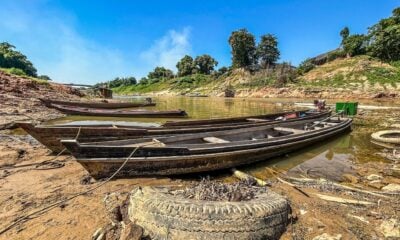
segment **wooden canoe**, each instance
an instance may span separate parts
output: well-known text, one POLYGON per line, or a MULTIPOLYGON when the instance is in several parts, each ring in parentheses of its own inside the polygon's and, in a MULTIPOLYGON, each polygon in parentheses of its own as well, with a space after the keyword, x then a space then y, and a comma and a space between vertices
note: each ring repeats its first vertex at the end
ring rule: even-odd
POLYGON ((293 112, 283 112, 275 114, 262 115, 254 116, 250 119, 246 118, 230 118, 233 120, 220 123, 201 124, 208 123, 209 120, 198 121, 198 124, 193 124, 189 126, 174 126, 152 127, 142 128, 116 124, 110 125, 77 125, 71 126, 65 125, 43 126, 35 126, 29 122, 23 122, 17 123, 19 127, 23 129, 29 134, 52 151, 57 154, 65 148, 60 142, 60 139, 73 139, 78 136, 79 142, 92 142, 112 140, 136 138, 144 136, 171 135, 212 131, 227 130, 248 127, 261 126, 273 124, 285 121, 289 122, 313 119, 320 119, 328 117, 331 112, 329 111, 322 112, 304 111, 295 112, 298 117, 284 120, 282 118, 288 114, 293 114, 293 112), (258 119, 262 121, 254 121, 258 119))
POLYGON ((224 124, 241 123, 248 122, 252 120, 256 120, 263 119, 267 120, 276 119, 289 120, 300 117, 305 114, 313 114, 318 115, 320 114, 326 116, 332 112, 328 110, 317 112, 319 111, 310 110, 306 111, 302 110, 300 111, 290 111, 264 115, 243 116, 237 117, 222 118, 206 119, 186 120, 176 121, 168 121, 162 125, 165 127, 171 127, 175 126, 177 127, 181 126, 204 125, 224 124))
POLYGON ((147 102, 115 102, 93 102, 88 101, 84 102, 78 101, 64 101, 48 99, 40 98, 38 99, 48 107, 53 108, 52 104, 59 105, 67 106, 84 107, 93 108, 108 109, 129 108, 140 107, 153 106, 157 105, 155 103, 147 102))
POLYGON ((53 108, 54 108, 64 113, 71 115, 97 116, 108 117, 134 117, 155 118, 178 117, 186 117, 187 113, 183 110, 178 109, 178 110, 161 111, 143 110, 114 110, 110 109, 88 108, 70 106, 51 104, 53 108))
POLYGON ((265 126, 213 132, 208 132, 197 134, 188 134, 169 137, 134 139, 86 144, 82 144, 75 140, 61 140, 62 144, 67 148, 76 159, 93 177, 98 179, 108 177, 116 171, 126 159, 130 155, 135 151, 133 155, 122 170, 118 172, 117 177, 127 177, 149 175, 171 175, 204 172, 230 168, 252 163, 287 153, 324 140, 351 129, 352 119, 330 119, 325 121, 283 123, 265 126))

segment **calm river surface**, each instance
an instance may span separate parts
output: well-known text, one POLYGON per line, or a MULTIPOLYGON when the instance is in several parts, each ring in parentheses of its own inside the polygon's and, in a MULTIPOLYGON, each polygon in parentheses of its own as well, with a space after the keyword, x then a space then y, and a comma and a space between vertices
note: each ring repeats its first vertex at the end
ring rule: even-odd
MULTIPOLYGON (((370 135, 375 129, 353 124, 353 131, 349 134, 338 136, 337 137, 303 149, 278 158, 270 159, 260 163, 239 168, 261 178, 265 178, 270 177, 270 173, 266 167, 273 168, 279 171, 287 171, 296 175, 306 175, 316 177, 326 177, 331 179, 340 180, 342 173, 351 172, 354 163, 361 163, 371 161, 386 161, 376 153, 379 149, 370 143, 370 135)), ((305 107, 294 103, 299 101, 295 99, 255 99, 237 98, 233 99, 204 97, 153 97, 158 106, 145 108, 160 110, 183 109, 188 113, 189 118, 200 119, 252 115, 264 114, 290 110, 304 109, 305 107)), ((48 124, 64 123, 76 121, 124 121, 133 124, 145 125, 148 124, 152 125, 162 123, 168 120, 176 120, 170 118, 166 119, 120 118, 108 118, 76 116, 68 117, 49 122, 48 124)), ((400 105, 388 102, 367 101, 361 103, 365 105, 400 107, 400 105)), ((123 98, 127 101, 131 100, 134 101, 138 99, 130 98, 123 98)), ((301 101, 311 103, 311 99, 301 101)), ((328 103, 335 103, 335 100, 329 100, 328 103)))

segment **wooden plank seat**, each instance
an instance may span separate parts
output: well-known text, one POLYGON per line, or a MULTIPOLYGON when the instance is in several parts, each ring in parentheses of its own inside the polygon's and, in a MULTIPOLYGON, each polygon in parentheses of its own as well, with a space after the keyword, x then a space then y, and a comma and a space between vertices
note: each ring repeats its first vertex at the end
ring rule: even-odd
POLYGON ((231 142, 220 138, 214 137, 204 137, 203 140, 210 143, 228 143, 231 142))
POLYGON ((263 119, 255 118, 246 118, 247 121, 256 122, 268 122, 272 120, 263 119))
POLYGON ((312 123, 315 124, 322 124, 326 126, 334 126, 338 124, 339 123, 330 122, 326 122, 316 121, 312 123))
POLYGON ((291 128, 279 127, 275 127, 274 130, 281 131, 289 132, 293 132, 295 134, 299 134, 307 132, 308 131, 297 129, 291 128))

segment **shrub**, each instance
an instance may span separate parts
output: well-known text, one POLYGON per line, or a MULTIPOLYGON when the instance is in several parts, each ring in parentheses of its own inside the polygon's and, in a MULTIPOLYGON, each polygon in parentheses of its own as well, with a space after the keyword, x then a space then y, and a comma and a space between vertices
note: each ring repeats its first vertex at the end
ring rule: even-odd
POLYGON ((50 81, 51 81, 51 78, 49 76, 45 75, 41 75, 39 76, 38 77, 38 78, 43 80, 50 81))
POLYGON ((334 60, 338 58, 342 58, 346 57, 346 53, 344 51, 340 50, 337 50, 333 51, 329 53, 328 52, 327 58, 327 62, 333 61, 334 60))
POLYGON ((315 66, 311 61, 310 59, 307 59, 301 63, 298 68, 297 71, 298 74, 302 75, 310 71, 314 68, 315 68, 315 66))
POLYGON ((13 68, 15 67, 11 68, 7 71, 11 74, 12 74, 20 76, 27 76, 27 74, 22 70, 18 68, 13 68))

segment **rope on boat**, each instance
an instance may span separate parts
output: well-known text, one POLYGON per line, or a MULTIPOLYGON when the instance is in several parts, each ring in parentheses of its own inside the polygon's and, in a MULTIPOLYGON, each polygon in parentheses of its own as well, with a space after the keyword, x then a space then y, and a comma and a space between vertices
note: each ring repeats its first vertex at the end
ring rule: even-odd
POLYGON ((66 199, 62 200, 61 200, 41 209, 30 213, 15 220, 10 224, 4 228, 0 230, 0 235, 6 232, 16 225, 25 221, 26 220, 32 219, 32 216, 45 213, 46 212, 50 210, 79 196, 84 195, 97 189, 104 185, 114 178, 122 169, 126 164, 132 157, 137 150, 141 147, 143 147, 143 145, 141 146, 137 146, 126 159, 116 171, 107 179, 96 186, 85 191, 76 194, 66 199))

